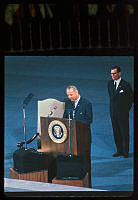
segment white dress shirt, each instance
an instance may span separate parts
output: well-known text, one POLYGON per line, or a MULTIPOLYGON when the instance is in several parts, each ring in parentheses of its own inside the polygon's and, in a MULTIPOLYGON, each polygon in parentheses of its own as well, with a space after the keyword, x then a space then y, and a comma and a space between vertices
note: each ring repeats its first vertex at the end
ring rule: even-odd
POLYGON ((116 91, 121 80, 121 76, 118 80, 114 80, 114 85, 116 81, 116 91))
POLYGON ((80 94, 77 100, 75 100, 75 109, 80 99, 80 94))
MULTIPOLYGON (((76 109, 78 103, 80 99, 80 94, 77 100, 75 100, 75 105, 74 105, 76 109)), ((74 109, 73 112, 73 118, 74 120, 75 111, 74 109)))

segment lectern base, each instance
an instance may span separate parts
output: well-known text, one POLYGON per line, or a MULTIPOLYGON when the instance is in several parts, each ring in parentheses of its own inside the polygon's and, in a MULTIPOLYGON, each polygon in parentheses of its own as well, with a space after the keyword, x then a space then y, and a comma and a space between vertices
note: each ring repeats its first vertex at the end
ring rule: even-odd
POLYGON ((89 185, 88 172, 83 179, 77 180, 67 179, 69 180, 65 179, 67 180, 62 180, 56 179, 56 176, 52 181, 52 183, 55 184, 60 184, 73 186, 84 187, 89 188, 89 185))
POLYGON ((48 183, 48 170, 36 172, 22 173, 17 172, 17 171, 12 168, 10 168, 10 178, 15 179, 29 180, 31 181, 46 182, 48 183))

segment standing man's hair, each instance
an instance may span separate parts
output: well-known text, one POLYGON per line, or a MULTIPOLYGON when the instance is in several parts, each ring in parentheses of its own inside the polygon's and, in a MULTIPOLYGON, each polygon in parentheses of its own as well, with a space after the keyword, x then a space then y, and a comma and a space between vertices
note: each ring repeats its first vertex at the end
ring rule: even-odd
POLYGON ((69 86, 65 89, 68 90, 72 88, 73 88, 73 92, 74 91, 78 90, 76 86, 72 85, 69 86))
POLYGON ((111 70, 116 69, 117 69, 118 74, 120 71, 121 73, 121 68, 118 66, 113 66, 115 67, 111 68, 111 70))

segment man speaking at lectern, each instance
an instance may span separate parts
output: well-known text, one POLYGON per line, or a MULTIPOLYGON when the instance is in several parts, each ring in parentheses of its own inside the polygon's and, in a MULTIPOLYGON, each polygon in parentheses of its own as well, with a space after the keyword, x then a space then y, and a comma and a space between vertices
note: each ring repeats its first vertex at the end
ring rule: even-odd
MULTIPOLYGON (((86 152, 88 164, 88 170, 90 177, 89 175, 90 181, 90 188, 91 186, 91 133, 90 124, 91 124, 93 119, 92 110, 92 104, 87 100, 81 96, 80 95, 78 90, 76 86, 72 85, 66 88, 66 93, 68 98, 65 101, 65 109, 64 113, 63 118, 69 118, 69 117, 74 120, 84 123, 87 125, 88 125, 89 131, 89 138, 90 138, 88 146, 89 148, 88 152, 86 152)), ((85 131, 84 133, 84 138, 85 136, 85 131)))
POLYGON ((78 89, 73 85, 66 87, 66 93, 68 98, 65 101, 65 109, 63 117, 65 118, 69 118, 69 112, 70 114, 71 119, 85 123, 89 125, 92 123, 92 106, 90 102, 84 98, 80 96, 78 89))

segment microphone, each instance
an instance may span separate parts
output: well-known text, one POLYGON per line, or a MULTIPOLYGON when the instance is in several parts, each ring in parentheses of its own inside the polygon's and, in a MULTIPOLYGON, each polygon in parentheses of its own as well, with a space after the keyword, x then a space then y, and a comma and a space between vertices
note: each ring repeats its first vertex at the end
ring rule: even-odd
POLYGON ((35 95, 31 93, 24 99, 22 106, 23 109, 26 107, 33 97, 35 95))
POLYGON ((52 112, 57 109, 57 106, 54 106, 52 110, 50 112, 48 116, 50 116, 54 113, 52 112))

